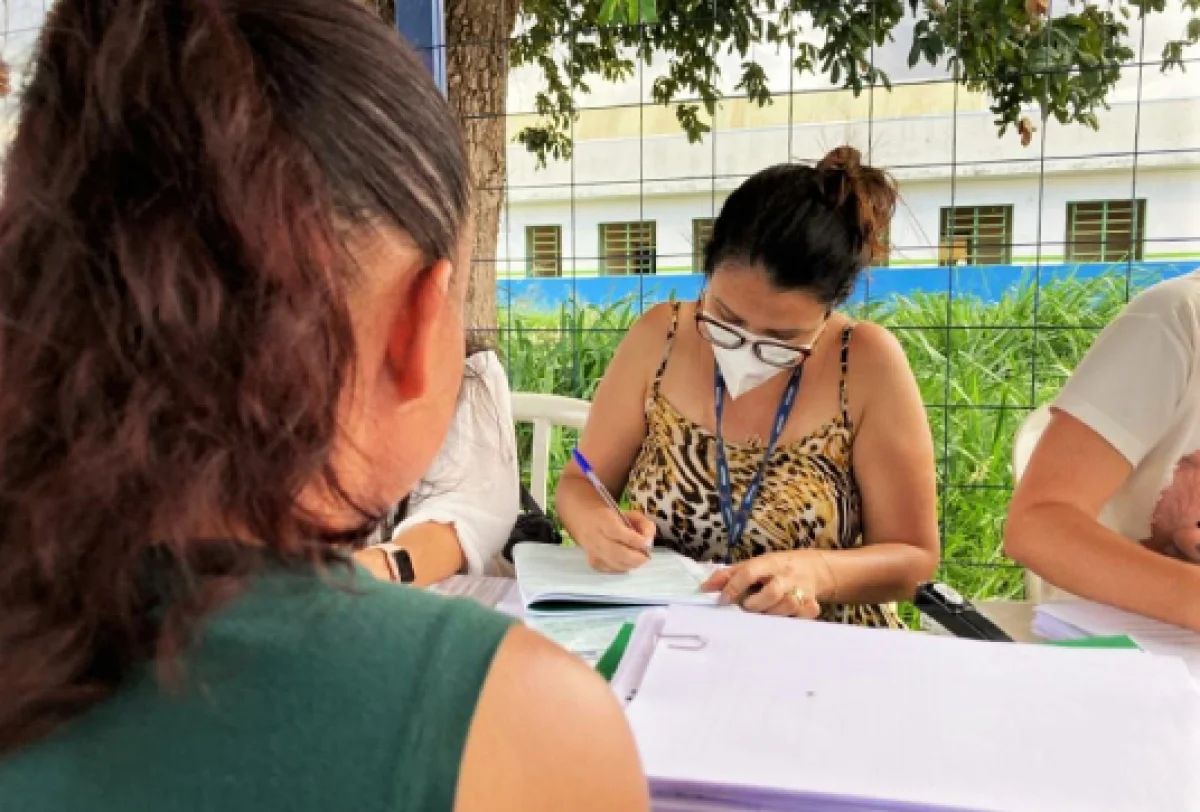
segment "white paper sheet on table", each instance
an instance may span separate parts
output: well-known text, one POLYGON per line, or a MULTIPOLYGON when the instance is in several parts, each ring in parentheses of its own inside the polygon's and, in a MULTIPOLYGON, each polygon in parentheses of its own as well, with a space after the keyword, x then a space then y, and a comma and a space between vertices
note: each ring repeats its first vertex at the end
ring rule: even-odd
POLYGON ((576 655, 593 664, 604 654, 625 624, 635 622, 643 609, 639 607, 630 610, 615 612, 570 613, 550 615, 527 615, 526 620, 527 625, 576 655))
POLYGON ((496 610, 521 620, 528 626, 587 662, 594 664, 613 641, 623 625, 636 620, 642 608, 636 607, 614 610, 606 609, 547 614, 533 614, 526 611, 517 583, 512 580, 506 580, 506 593, 495 605, 496 610))
POLYGON ((1142 650, 1150 654, 1179 657, 1183 660, 1195 680, 1200 684, 1200 634, 1149 618, 1090 601, 1079 600, 1044 604, 1037 607, 1034 623, 1034 633, 1051 640, 1066 640, 1092 636, 1126 635, 1135 641, 1142 650))
POLYGON ((525 608, 521 596, 520 591, 515 579, 508 579, 507 584, 507 591, 495 607, 498 612, 523 620, 525 619, 525 608))
POLYGON ((456 575, 429 586, 430 591, 447 596, 456 597, 469 597, 489 608, 495 608, 509 594, 513 587, 513 579, 487 576, 456 575))
POLYGON ((665 610, 666 620, 636 696, 626 710, 660 808, 686 809, 687 796, 730 808, 833 811, 891 809, 1020 810, 1024 812, 1142 812, 1146 810, 1200 811, 1200 699, 1181 662, 1120 652, 980 642, 673 606, 665 610))

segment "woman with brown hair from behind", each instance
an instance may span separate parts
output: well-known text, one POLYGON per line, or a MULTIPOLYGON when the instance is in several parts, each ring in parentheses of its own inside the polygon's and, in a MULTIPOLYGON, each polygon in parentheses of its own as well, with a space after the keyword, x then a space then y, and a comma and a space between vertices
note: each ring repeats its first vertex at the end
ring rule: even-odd
POLYGON ((46 21, 5 168, 0 220, 0 806, 8 812, 139 810, 601 810, 646 808, 645 788, 625 722, 607 687, 581 663, 481 608, 378 582, 347 562, 339 542, 362 534, 421 477, 443 438, 458 394, 463 363, 462 300, 470 240, 464 148, 452 115, 411 50, 350 0, 60 0, 46 21))

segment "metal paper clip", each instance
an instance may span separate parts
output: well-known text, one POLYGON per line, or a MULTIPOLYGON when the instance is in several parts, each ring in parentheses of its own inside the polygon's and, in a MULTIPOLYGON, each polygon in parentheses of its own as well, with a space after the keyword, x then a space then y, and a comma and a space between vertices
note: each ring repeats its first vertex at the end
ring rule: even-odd
POLYGON ((659 634, 659 640, 668 641, 667 646, 673 649, 685 651, 699 651, 704 649, 707 645, 707 640, 699 635, 693 634, 659 634))

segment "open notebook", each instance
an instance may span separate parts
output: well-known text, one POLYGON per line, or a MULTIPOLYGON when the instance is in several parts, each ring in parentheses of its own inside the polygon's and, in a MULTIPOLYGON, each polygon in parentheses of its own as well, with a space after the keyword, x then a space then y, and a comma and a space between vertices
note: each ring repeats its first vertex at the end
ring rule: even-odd
POLYGON ((516 546, 513 554, 518 584, 525 607, 530 614, 632 606, 661 606, 673 604, 715 605, 717 596, 699 591, 711 568, 668 550, 655 550, 646 564, 630 572, 622 574, 601 573, 592 569, 582 548, 522 542, 516 546))
POLYGON ((1001 644, 674 606, 643 613, 612 684, 623 695, 636 694, 625 708, 659 809, 769 809, 784 812, 855 810, 1019 810, 1023 812, 1134 812, 1200 809, 1200 695, 1179 660, 1115 651, 1001 644))

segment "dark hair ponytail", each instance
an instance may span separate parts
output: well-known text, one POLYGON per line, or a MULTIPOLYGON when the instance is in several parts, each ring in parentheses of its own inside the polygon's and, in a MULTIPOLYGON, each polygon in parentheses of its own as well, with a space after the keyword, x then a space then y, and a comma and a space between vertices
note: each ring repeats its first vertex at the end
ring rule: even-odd
POLYGON ((263 557, 240 545, 196 541, 195 535, 251 534, 273 557, 304 565, 339 560, 318 538, 332 531, 299 505, 299 494, 316 482, 351 505, 330 465, 342 394, 356 355, 346 296, 359 274, 344 249, 343 232, 363 227, 402 228, 431 260, 453 254, 469 203, 464 149, 452 114, 419 61, 391 30, 349 0, 59 0, 46 20, 5 167, 0 213, 0 605, 0 754, 32 741, 114 692, 132 669, 152 657, 168 671, 206 614, 236 594, 263 557))
POLYGON ((860 151, 852 147, 842 146, 831 151, 816 166, 817 181, 824 191, 825 197, 831 208, 843 216, 854 243, 862 253, 864 266, 886 255, 888 229, 895 210, 898 194, 894 181, 884 171, 862 164, 860 151))
POLYGON ((705 273, 711 276, 721 264, 731 261, 763 266, 776 288, 807 291, 824 303, 839 304, 851 294, 861 270, 887 251, 887 235, 898 197, 895 183, 885 172, 862 164, 859 151, 844 145, 832 151, 815 166, 784 164, 764 169, 747 180, 725 201, 705 251, 705 273))

